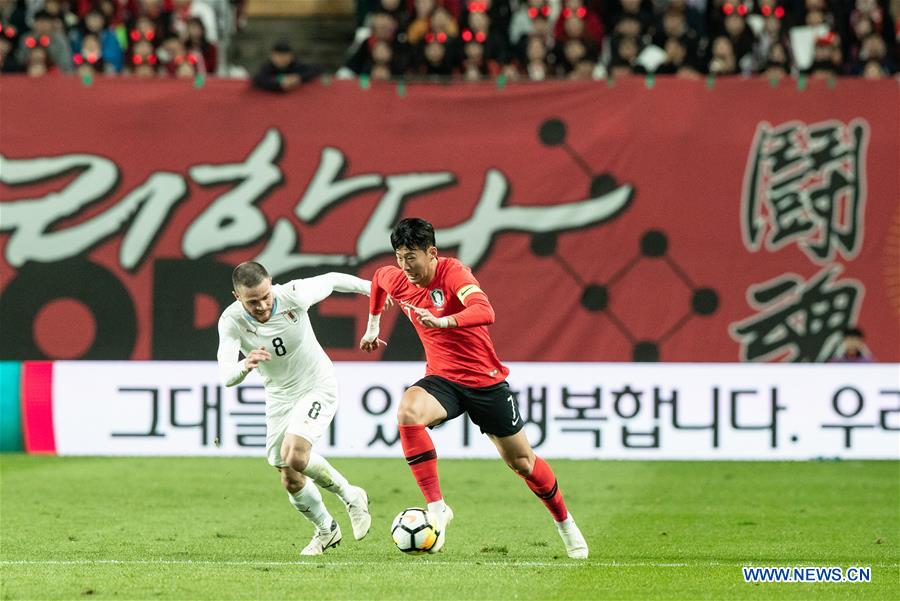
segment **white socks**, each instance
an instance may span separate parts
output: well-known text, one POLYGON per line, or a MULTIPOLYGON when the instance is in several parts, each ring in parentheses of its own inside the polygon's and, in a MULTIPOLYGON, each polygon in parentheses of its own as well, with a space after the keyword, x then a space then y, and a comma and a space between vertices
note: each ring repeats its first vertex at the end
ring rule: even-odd
POLYGON ((312 479, 322 488, 340 497, 345 504, 349 504, 353 500, 351 496, 351 487, 345 477, 338 471, 323 457, 317 453, 311 452, 309 458, 308 464, 303 474, 312 479))
POLYGON ((428 503, 427 506, 427 511, 431 512, 437 515, 442 515, 444 511, 446 511, 447 507, 443 499, 428 503))
POLYGON ((289 500, 293 506, 311 522, 315 525, 319 533, 324 533, 329 531, 333 520, 323 502, 320 492, 311 479, 307 479, 302 489, 296 493, 288 493, 289 500))
POLYGON ((574 523, 574 519, 572 517, 570 513, 567 513, 566 519, 560 522, 554 521, 558 528, 564 529, 569 527, 570 525, 574 523))

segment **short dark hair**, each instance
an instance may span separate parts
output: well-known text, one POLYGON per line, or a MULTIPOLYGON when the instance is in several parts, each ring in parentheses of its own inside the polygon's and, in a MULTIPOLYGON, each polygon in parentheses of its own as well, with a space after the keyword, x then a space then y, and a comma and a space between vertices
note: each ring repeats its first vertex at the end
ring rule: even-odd
POLYGON ((252 261, 248 261, 240 264, 235 268, 232 274, 232 283, 235 291, 239 287, 253 288, 258 285, 270 277, 264 266, 257 262, 252 261))
POLYGON ((271 46, 271 51, 277 53, 288 53, 293 54, 293 49, 291 44, 288 40, 284 39, 279 39, 271 46))
POLYGON ((391 235, 391 242, 392 246, 395 251, 401 246, 411 249, 427 250, 430 246, 436 246, 435 239, 434 229, 431 223, 419 218, 407 218, 400 221, 395 227, 391 235))
POLYGON ((844 333, 843 333, 845 337, 857 337, 863 340, 864 335, 862 330, 856 327, 845 328, 844 333))

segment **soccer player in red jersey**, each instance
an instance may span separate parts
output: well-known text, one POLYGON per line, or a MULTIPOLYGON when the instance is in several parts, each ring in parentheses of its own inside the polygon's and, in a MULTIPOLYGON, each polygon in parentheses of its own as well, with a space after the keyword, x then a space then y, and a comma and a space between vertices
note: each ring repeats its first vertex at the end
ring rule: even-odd
POLYGON ((551 467, 533 451, 523 429, 524 425, 514 397, 505 379, 509 370, 499 360, 486 327, 495 321, 493 308, 470 269, 454 258, 438 257, 433 226, 420 218, 403 219, 393 230, 391 240, 399 265, 379 268, 372 279, 368 328, 360 343, 361 351, 372 352, 383 342, 378 338, 380 317, 387 295, 395 300, 413 323, 426 351, 426 376, 407 389, 402 397, 398 411, 399 433, 405 457, 425 498, 439 534, 431 553, 439 551, 444 546, 447 525, 454 515, 443 499, 439 484, 435 446, 426 429, 466 413, 490 439, 507 465, 523 478, 528 486, 544 503, 552 515, 570 558, 585 558, 589 555, 586 541, 568 511, 551 467))

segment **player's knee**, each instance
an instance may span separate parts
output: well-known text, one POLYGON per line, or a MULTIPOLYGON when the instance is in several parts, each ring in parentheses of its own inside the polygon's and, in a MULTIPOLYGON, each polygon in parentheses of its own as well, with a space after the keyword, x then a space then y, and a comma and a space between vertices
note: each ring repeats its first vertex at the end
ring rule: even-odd
POLYGON ((402 399, 397 413, 398 423, 402 425, 410 425, 425 424, 423 412, 420 410, 419 405, 415 401, 404 398, 402 399))
POLYGON ((302 472, 307 468, 309 461, 309 453, 297 448, 289 448, 283 458, 284 462, 294 470, 298 472, 302 472))
POLYGON ((520 476, 525 477, 530 475, 534 467, 534 454, 529 455, 522 455, 511 458, 507 461, 507 465, 520 476))

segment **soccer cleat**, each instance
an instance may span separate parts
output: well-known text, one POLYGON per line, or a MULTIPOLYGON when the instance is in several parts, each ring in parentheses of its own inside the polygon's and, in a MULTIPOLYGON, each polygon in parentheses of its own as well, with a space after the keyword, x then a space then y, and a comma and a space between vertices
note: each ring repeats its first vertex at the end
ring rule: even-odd
POLYGON ((369 503, 367 493, 360 487, 353 487, 357 494, 357 499, 353 502, 345 504, 351 521, 354 537, 357 541, 363 539, 367 534, 370 528, 371 522, 371 516, 368 507, 369 503))
POLYGON ((301 556, 308 556, 321 555, 329 548, 338 546, 342 539, 342 534, 339 525, 333 520, 329 531, 322 533, 316 532, 313 536, 310 542, 300 553, 301 556))
POLYGON ((588 558, 588 547, 586 541, 570 513, 563 522, 556 522, 556 526, 566 548, 567 554, 570 558, 583 559, 588 558))
POLYGON ((444 510, 441 512, 429 512, 430 519, 437 532, 437 539, 433 546, 427 551, 430 553, 437 553, 443 548, 446 538, 446 530, 450 522, 454 516, 452 509, 448 505, 444 505, 444 510))

